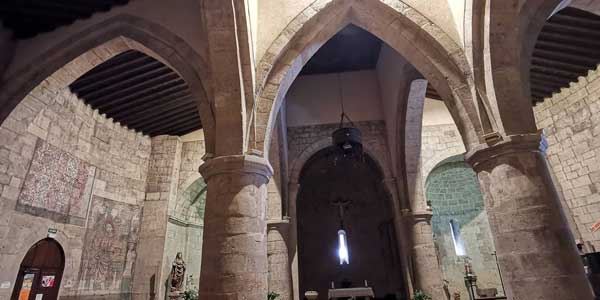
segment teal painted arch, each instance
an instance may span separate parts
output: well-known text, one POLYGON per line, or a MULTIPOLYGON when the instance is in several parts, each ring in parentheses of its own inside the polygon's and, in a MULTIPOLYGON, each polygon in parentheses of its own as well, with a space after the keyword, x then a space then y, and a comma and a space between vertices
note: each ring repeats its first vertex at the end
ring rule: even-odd
POLYGON ((430 173, 425 184, 425 195, 427 200, 433 211, 432 226, 435 234, 441 234, 441 230, 446 230, 451 219, 453 219, 461 226, 466 225, 479 215, 484 209, 484 203, 477 175, 470 165, 465 162, 462 155, 456 155, 448 158, 439 163, 430 173))
POLYGON ((203 178, 199 178, 188 186, 178 195, 173 213, 171 214, 170 218, 187 225, 203 225, 206 200, 206 195, 207 185, 203 178))

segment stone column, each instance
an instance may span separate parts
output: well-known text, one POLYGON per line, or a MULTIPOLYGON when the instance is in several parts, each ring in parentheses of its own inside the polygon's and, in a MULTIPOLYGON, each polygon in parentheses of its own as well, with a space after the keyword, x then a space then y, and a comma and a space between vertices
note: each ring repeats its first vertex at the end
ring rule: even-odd
POLYGON ((385 178, 383 181, 392 197, 392 208, 394 212, 394 229, 395 229, 402 269, 401 271, 406 291, 408 292, 408 296, 412 296, 413 286, 413 280, 410 267, 412 254, 410 236, 411 228, 406 216, 409 209, 404 208, 398 197, 399 193, 397 178, 385 178))
POLYGON ((278 220, 274 221, 269 221, 268 225, 267 238, 268 276, 268 288, 269 292, 274 292, 280 295, 280 300, 288 300, 292 299, 291 279, 289 253, 286 238, 288 236, 289 224, 289 220, 278 220))
POLYGON ((412 218, 413 223, 412 230, 412 241, 413 249, 412 253, 413 265, 413 271, 415 290, 419 289, 431 296, 434 300, 445 299, 442 286, 442 272, 440 267, 434 242, 431 223, 432 213, 430 209, 418 211, 412 211, 412 218))
POLYGON ((299 284, 299 266, 298 257, 297 234, 297 220, 296 209, 297 197, 299 192, 300 186, 297 182, 290 182, 288 185, 288 205, 290 220, 290 228, 288 238, 288 248, 289 252, 288 256, 291 262, 292 293, 293 296, 292 299, 302 299, 300 295, 299 284))
POLYGON ((235 299, 262 300, 266 299, 268 291, 267 275, 266 202, 267 193, 266 186, 272 173, 272 168, 265 159, 250 155, 234 155, 218 157, 207 161, 199 169, 207 183, 207 195, 204 222, 204 232, 202 254, 202 266, 199 287, 199 300, 226 300, 235 299))
POLYGON ((414 289, 423 291, 429 295, 435 300, 440 299, 445 299, 442 284, 442 271, 440 266, 434 241, 431 223, 432 213, 431 209, 426 202, 423 191, 423 186, 420 172, 416 172, 409 177, 408 191, 411 202, 412 220, 412 230, 411 234, 412 242, 412 262, 413 269, 414 289))
POLYGON ((560 206, 559 199, 550 177, 546 160, 539 148, 540 134, 510 136, 506 140, 492 146, 483 147, 467 153, 467 160, 474 168, 478 175, 493 235, 500 267, 508 299, 550 299, 573 300, 593 299, 592 292, 584 274, 584 270, 566 220, 560 206))

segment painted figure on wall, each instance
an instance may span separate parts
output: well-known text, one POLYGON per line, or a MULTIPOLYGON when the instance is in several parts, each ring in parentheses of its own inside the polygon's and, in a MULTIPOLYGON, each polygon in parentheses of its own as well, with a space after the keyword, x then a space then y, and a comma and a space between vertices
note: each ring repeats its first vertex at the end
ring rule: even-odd
POLYGON ((94 196, 90 210, 89 224, 87 229, 82 257, 82 265, 79 282, 79 289, 91 292, 100 290, 107 291, 120 291, 124 278, 131 278, 133 274, 133 262, 136 256, 136 246, 138 237, 141 209, 135 206, 114 201, 100 197, 94 196))
POLYGON ((93 253, 90 258, 91 260, 88 266, 87 274, 95 280, 103 280, 107 279, 113 256, 114 253, 118 253, 120 249, 115 244, 115 233, 114 231, 115 227, 110 215, 104 219, 104 220, 100 227, 100 230, 95 232, 91 242, 92 242, 91 249, 93 253))

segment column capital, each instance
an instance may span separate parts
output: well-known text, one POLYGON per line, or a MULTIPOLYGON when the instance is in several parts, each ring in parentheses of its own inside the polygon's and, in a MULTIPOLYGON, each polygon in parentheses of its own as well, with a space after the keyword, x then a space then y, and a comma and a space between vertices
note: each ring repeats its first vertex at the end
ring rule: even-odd
POLYGON ((254 174, 265 177, 268 180, 273 174, 273 170, 269 162, 265 158, 252 155, 232 155, 228 156, 222 156, 210 159, 204 163, 199 167, 199 171, 207 182, 212 177, 216 175, 223 174, 237 173, 242 174, 254 174))
POLYGON ((271 219, 267 220, 267 228, 270 229, 274 229, 282 227, 287 227, 290 225, 290 221, 291 221, 289 217, 284 217, 280 219, 271 219))
POLYGON ((490 161, 491 161, 498 157, 510 154, 525 152, 543 152, 540 148, 542 141, 542 130, 535 133, 520 134, 504 137, 502 141, 492 144, 481 144, 468 151, 465 155, 465 160, 477 171, 479 167, 490 161))
POLYGON ((424 210, 413 211, 408 209, 402 209, 401 212, 401 218, 408 221, 414 221, 414 223, 423 222, 421 221, 429 222, 432 218, 433 214, 431 208, 428 208, 424 210))
POLYGON ((414 218, 415 223, 422 222, 430 222, 432 218, 433 214, 431 209, 426 209, 428 210, 420 211, 414 211, 412 214, 413 220, 414 218))

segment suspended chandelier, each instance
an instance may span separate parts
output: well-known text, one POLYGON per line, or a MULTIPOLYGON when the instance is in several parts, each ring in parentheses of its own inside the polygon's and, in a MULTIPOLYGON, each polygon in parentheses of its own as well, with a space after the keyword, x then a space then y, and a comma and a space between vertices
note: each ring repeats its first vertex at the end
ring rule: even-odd
POLYGON ((341 106, 341 113, 339 127, 332 134, 332 142, 338 151, 339 155, 335 159, 342 158, 360 158, 362 161, 363 155, 362 135, 359 129, 357 129, 352 121, 345 112, 342 85, 339 72, 338 75, 338 81, 341 106))

